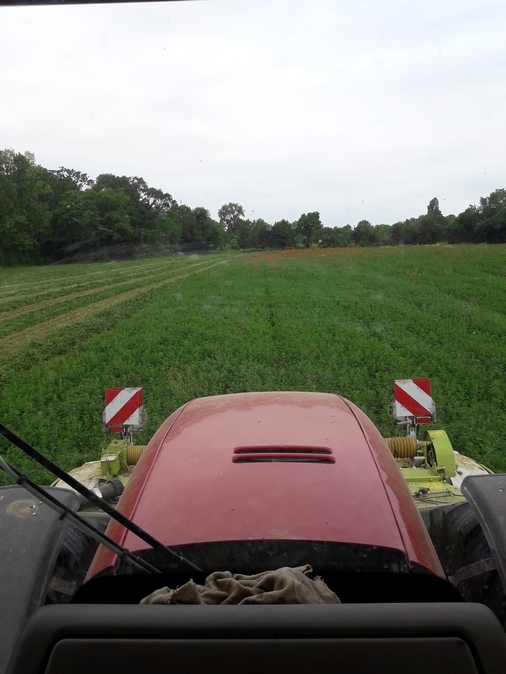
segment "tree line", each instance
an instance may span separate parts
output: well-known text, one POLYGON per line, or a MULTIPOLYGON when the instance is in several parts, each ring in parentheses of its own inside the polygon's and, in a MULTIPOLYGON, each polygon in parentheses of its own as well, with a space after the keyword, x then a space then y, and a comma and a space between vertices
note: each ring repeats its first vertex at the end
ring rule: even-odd
POLYGON ((245 249, 370 246, 409 244, 506 242, 506 190, 498 189, 458 215, 442 215, 437 198, 431 199, 425 214, 396 223, 373 225, 364 219, 355 226, 324 227, 317 211, 303 214, 294 223, 284 219, 271 225, 262 219, 247 219, 242 205, 233 202, 223 205, 218 212, 218 220, 214 220, 205 207, 191 208, 178 202, 166 191, 148 186, 143 178, 101 174, 94 181, 85 173, 63 167, 53 171, 38 165, 30 152, 20 153, 7 149, 0 152, 0 265, 33 264, 130 256, 163 248, 172 252, 218 249, 245 249))

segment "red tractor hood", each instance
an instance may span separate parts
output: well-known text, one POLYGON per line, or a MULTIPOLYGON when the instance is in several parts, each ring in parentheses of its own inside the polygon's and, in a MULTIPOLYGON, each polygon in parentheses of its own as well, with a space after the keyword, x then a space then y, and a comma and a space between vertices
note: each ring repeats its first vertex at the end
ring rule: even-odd
MULTIPOLYGON (((167 546, 221 541, 273 539, 343 542, 392 548, 403 552, 407 558, 444 577, 428 534, 398 467, 381 435, 366 415, 346 399, 330 393, 273 392, 224 395, 193 400, 174 412, 162 425, 144 452, 119 503, 119 510, 167 546)), ((147 544, 115 522, 110 523, 107 534, 130 550, 138 551, 147 548, 147 544)), ((100 547, 88 577, 113 564, 116 556, 100 547)))

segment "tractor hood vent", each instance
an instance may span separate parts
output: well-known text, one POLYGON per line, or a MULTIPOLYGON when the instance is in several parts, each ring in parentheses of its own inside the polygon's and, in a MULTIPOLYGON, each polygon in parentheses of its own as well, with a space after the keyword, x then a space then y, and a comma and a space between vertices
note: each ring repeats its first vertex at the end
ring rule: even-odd
POLYGON ((256 446, 254 447, 240 447, 234 449, 232 460, 235 463, 252 463, 275 462, 316 463, 332 464, 336 462, 332 454, 332 449, 321 447, 287 446, 256 446))

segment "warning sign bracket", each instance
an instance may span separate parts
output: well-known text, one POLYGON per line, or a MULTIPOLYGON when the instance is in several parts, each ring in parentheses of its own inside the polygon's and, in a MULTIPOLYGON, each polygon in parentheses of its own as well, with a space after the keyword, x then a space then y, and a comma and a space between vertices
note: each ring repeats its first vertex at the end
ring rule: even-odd
POLYGON ((435 403, 432 397, 430 380, 425 378, 411 379, 394 380, 394 387, 393 415, 399 425, 406 425, 407 435, 417 438, 418 425, 432 423, 436 421, 436 408, 435 403))
POLYGON ((142 401, 142 388, 112 388, 105 391, 105 406, 103 414, 104 431, 108 434, 113 433, 118 433, 122 439, 127 439, 131 444, 133 441, 132 434, 141 430, 147 420, 147 416, 142 401))

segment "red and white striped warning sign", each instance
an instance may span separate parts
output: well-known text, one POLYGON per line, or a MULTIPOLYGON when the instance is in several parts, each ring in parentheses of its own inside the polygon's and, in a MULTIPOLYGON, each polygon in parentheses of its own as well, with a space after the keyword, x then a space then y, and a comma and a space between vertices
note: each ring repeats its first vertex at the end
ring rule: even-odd
POLYGON ((105 391, 105 408, 103 418, 105 424, 109 426, 109 430, 113 432, 120 432, 123 425, 130 425, 137 426, 142 424, 142 388, 112 388, 105 391))
POLYGON ((429 379, 405 379, 394 381, 394 416, 399 419, 403 419, 406 417, 417 417, 419 423, 430 423, 435 416, 436 409, 434 401, 431 395, 431 385, 429 379))

